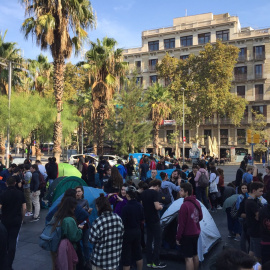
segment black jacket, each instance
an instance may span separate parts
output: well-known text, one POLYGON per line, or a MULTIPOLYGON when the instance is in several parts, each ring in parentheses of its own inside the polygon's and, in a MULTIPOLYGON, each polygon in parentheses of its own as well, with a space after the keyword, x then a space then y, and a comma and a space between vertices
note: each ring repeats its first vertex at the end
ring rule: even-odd
POLYGON ((37 192, 35 191, 39 190, 39 176, 40 172, 38 171, 34 171, 32 174, 32 178, 30 184, 30 191, 33 192, 37 192))
POLYGON ((58 171, 58 167, 56 163, 54 162, 49 162, 51 163, 47 163, 45 166, 48 177, 48 179, 53 179, 53 180, 57 178, 58 171))

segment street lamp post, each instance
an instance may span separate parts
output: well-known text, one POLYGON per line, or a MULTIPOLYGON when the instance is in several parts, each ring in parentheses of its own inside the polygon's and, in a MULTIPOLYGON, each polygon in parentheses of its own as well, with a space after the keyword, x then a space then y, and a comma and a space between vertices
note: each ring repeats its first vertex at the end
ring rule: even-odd
POLYGON ((10 146, 10 116, 11 98, 11 86, 12 80, 11 82, 12 76, 12 63, 13 62, 9 61, 8 66, 8 118, 7 135, 7 143, 6 160, 6 164, 7 168, 9 168, 9 164, 10 146))
POLYGON ((183 140, 182 138, 183 142, 183 166, 185 162, 185 138, 186 140, 185 135, 185 117, 184 102, 184 90, 186 89, 182 88, 183 94, 183 140))

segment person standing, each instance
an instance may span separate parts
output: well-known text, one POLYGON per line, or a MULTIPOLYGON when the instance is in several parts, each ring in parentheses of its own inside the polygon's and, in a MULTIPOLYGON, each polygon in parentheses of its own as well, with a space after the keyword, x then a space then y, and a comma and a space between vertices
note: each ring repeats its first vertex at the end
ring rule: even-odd
POLYGON ((161 185, 161 180, 154 180, 150 182, 150 187, 142 193, 142 202, 144 209, 145 218, 147 234, 146 253, 147 263, 147 267, 152 268, 165 268, 167 265, 159 261, 159 256, 161 245, 161 233, 162 235, 161 229, 159 213, 158 211, 162 210, 163 206, 159 202, 159 192, 161 185))
POLYGON ((0 173, 0 194, 6 190, 7 188, 6 182, 8 178, 12 176, 14 169, 18 166, 15 164, 11 164, 9 168, 4 170, 0 173))
POLYGON ((45 166, 48 177, 49 184, 51 185, 54 180, 58 177, 58 164, 56 162, 56 158, 54 157, 52 157, 47 160, 49 161, 45 166))
POLYGON ((196 193, 196 184, 194 180, 196 176, 198 169, 198 165, 194 164, 192 167, 192 171, 188 174, 188 180, 191 185, 192 185, 193 191, 193 195, 197 194, 196 193))
POLYGON ((87 182, 88 186, 93 187, 95 187, 96 186, 95 181, 96 169, 94 164, 94 160, 90 159, 88 163, 87 174, 87 182))
POLYGON ((266 193, 270 191, 270 166, 267 166, 265 169, 266 174, 263 179, 264 185, 264 193, 266 193))
POLYGON ((201 231, 199 222, 202 220, 203 216, 200 204, 196 199, 196 197, 192 195, 192 185, 189 183, 182 183, 181 185, 180 196, 185 199, 180 208, 178 216, 178 223, 176 239, 176 244, 181 245, 184 254, 186 266, 186 270, 199 270, 199 262, 197 246, 199 236, 201 231))
POLYGON ((115 168, 116 166, 123 179, 125 182, 125 180, 127 173, 125 168, 122 163, 122 161, 123 160, 119 159, 117 161, 117 165, 116 163, 115 168))
POLYGON ((206 208, 209 209, 209 202, 206 196, 206 187, 200 186, 199 182, 199 178, 200 178, 202 174, 206 174, 205 175, 209 180, 209 175, 207 171, 205 169, 205 164, 203 163, 199 163, 199 167, 200 167, 198 171, 194 180, 196 184, 196 197, 199 201, 203 202, 206 208))
POLYGON ((123 270, 129 270, 132 263, 132 257, 136 262, 137 270, 143 270, 143 263, 141 245, 141 227, 144 221, 144 214, 142 205, 136 200, 136 189, 132 186, 126 187, 126 196, 128 201, 126 205, 122 209, 121 217, 124 225, 124 230, 122 252, 122 258, 123 270))
POLYGON ((143 160, 143 162, 140 166, 140 170, 139 168, 140 172, 141 180, 144 181, 147 179, 147 173, 149 170, 148 158, 146 156, 143 160))
POLYGON ((239 168, 236 173, 236 178, 235 185, 238 189, 239 187, 242 183, 243 174, 246 172, 246 164, 247 164, 244 159, 241 163, 239 168))
POLYGON ((40 211, 40 203, 39 199, 40 193, 39 185, 40 183, 39 178, 39 174, 38 167, 35 163, 30 166, 30 170, 32 174, 32 178, 30 184, 31 200, 34 206, 34 211, 33 220, 29 222, 34 222, 39 220, 41 218, 39 217, 40 211))
POLYGON ((253 180, 253 166, 249 166, 248 165, 247 170, 248 171, 243 174, 243 178, 242 182, 248 184, 250 184, 253 180))
POLYGON ((92 265, 92 270, 99 270, 104 269, 109 270, 116 269, 119 265, 122 249, 122 243, 124 228, 121 218, 117 214, 113 213, 108 198, 105 198, 103 193, 101 193, 99 198, 97 198, 95 202, 99 217, 94 221, 90 230, 89 241, 94 245, 90 260, 92 265))
POLYGON ((29 164, 25 164, 24 167, 25 171, 24 176, 24 184, 23 186, 24 194, 26 202, 26 208, 27 210, 25 216, 33 216, 32 209, 31 193, 30 190, 30 183, 32 176, 32 174, 30 170, 30 166, 29 164))
POLYGON ((258 198, 262 196, 263 192, 263 184, 259 182, 255 182, 250 185, 250 196, 246 199, 245 203, 246 221, 247 228, 247 232, 250 237, 250 249, 249 253, 251 256, 255 256, 258 260, 261 258, 261 247, 260 228, 259 215, 259 211, 262 206, 258 198))
POLYGON ((265 168, 266 159, 265 155, 262 155, 262 160, 263 168, 265 168))
POLYGON ((8 239, 8 245, 7 266, 6 270, 12 270, 12 266, 15 256, 16 249, 17 239, 26 209, 26 204, 25 199, 23 193, 15 188, 16 179, 13 177, 9 177, 7 180, 7 190, 0 195, 0 210, 2 210, 2 220, 1 220, 7 231, 8 239))

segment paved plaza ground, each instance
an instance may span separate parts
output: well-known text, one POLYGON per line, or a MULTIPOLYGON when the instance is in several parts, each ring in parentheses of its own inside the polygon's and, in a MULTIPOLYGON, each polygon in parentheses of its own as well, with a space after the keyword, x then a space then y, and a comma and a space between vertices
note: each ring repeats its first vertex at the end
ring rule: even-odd
MULTIPOLYGON (((47 252, 41 249, 38 244, 39 236, 43 228, 44 228, 45 218, 48 210, 41 210, 41 219, 37 222, 31 223, 29 222, 30 218, 26 217, 26 224, 23 225, 20 232, 17 250, 15 260, 13 266, 14 270, 47 270, 51 269, 51 261, 49 252, 47 252)), ((239 248, 239 243, 227 237, 228 229, 227 231, 227 226, 226 213, 219 209, 217 213, 211 213, 214 219, 222 237, 221 241, 214 246, 210 252, 210 253, 205 256, 205 260, 202 264, 200 269, 204 269, 207 270, 212 257, 219 253, 224 245, 229 245, 234 247, 239 248)), ((225 165, 221 168, 224 168, 225 178, 226 183, 233 181, 235 178, 236 171, 239 165, 225 165)), ((179 261, 172 260, 168 258, 163 258, 161 259, 167 263, 167 269, 184 269, 184 261, 180 259, 179 261)), ((263 172, 262 165, 258 165, 259 172, 263 172)), ((144 259, 144 269, 147 269, 145 263, 144 259)), ((145 253, 144 256, 145 259, 145 253)))

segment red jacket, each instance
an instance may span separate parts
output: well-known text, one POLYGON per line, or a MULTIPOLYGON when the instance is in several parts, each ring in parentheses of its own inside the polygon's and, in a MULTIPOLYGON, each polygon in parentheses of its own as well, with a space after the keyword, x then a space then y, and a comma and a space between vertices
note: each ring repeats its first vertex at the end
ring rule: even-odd
POLYGON ((178 223, 176 239, 180 242, 182 237, 185 236, 194 236, 199 235, 201 231, 199 221, 201 221, 203 217, 202 211, 201 208, 200 203, 197 201, 195 196, 189 196, 185 198, 183 203, 180 208, 178 216, 178 223))

